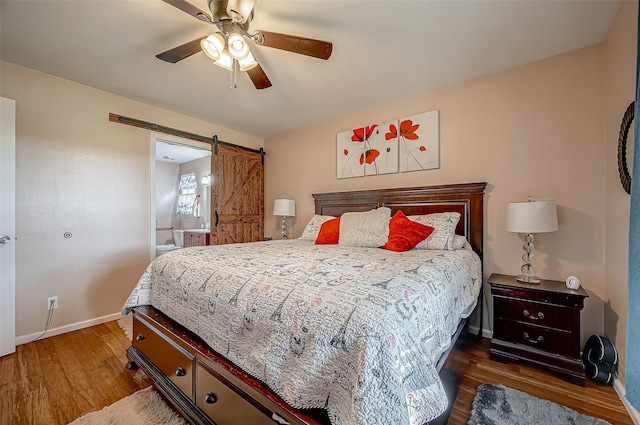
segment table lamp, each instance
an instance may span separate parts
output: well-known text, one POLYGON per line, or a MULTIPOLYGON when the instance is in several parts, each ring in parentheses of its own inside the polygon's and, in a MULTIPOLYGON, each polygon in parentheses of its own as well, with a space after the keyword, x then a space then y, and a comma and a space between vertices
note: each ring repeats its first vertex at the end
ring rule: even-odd
POLYGON ((288 199, 275 199, 274 203, 273 214, 275 216, 282 216, 282 239, 288 239, 287 228, 287 217, 295 217, 295 201, 288 199))
POLYGON ((522 273, 515 278, 519 281, 530 283, 540 283, 540 279, 536 275, 536 267, 532 264, 535 258, 533 251, 534 246, 533 242, 534 238, 533 233, 540 233, 558 231, 557 212, 555 201, 551 200, 534 201, 530 198, 528 201, 518 202, 511 202, 507 204, 506 219, 506 230, 510 232, 522 233, 525 234, 523 248, 525 252, 522 257, 525 263, 521 268, 522 273))

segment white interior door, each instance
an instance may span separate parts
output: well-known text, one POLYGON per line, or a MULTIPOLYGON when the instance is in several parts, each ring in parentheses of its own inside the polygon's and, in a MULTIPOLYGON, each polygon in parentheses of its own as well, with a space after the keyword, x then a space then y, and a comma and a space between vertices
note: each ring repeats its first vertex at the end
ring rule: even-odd
POLYGON ((0 356, 15 352, 15 100, 0 97, 0 356))

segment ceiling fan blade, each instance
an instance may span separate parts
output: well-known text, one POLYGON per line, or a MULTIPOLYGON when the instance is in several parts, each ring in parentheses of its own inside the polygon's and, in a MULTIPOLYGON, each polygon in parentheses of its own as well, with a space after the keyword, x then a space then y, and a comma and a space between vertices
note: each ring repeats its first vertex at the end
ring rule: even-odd
POLYGON ((265 89, 271 87, 272 85, 269 79, 264 71, 259 64, 257 66, 247 71, 246 71, 253 83, 256 89, 265 89))
POLYGON ((185 0, 162 0, 167 3, 181 10, 186 13, 195 17, 200 20, 210 23, 212 23, 211 16, 185 0))
POLYGON ((331 56, 332 50, 332 43, 324 41, 302 37, 283 34, 265 31, 257 31, 254 35, 254 39, 257 43, 265 46, 300 54, 314 57, 326 60, 331 56))
POLYGON ((170 63, 176 63, 192 55, 201 51, 200 41, 206 37, 201 37, 156 55, 157 58, 170 63))

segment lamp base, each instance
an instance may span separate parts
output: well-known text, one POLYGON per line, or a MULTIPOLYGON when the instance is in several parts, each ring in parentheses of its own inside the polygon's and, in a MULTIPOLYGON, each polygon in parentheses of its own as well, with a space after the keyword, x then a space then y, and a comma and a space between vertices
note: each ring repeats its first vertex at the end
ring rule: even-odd
POLYGON ((284 239, 288 239, 287 222, 287 218, 288 217, 284 216, 282 218, 282 238, 284 239))
POLYGON ((519 275, 515 277, 517 281, 528 283, 540 283, 541 279, 536 276, 526 275, 519 275))
POLYGON ((525 252, 522 257, 523 261, 525 261, 525 264, 521 266, 521 274, 516 277, 517 281, 528 283, 540 283, 540 279, 535 275, 537 268, 532 264, 536 255, 533 254, 534 243, 533 245, 534 238, 533 234, 527 233, 524 237, 524 241, 523 248, 525 252))

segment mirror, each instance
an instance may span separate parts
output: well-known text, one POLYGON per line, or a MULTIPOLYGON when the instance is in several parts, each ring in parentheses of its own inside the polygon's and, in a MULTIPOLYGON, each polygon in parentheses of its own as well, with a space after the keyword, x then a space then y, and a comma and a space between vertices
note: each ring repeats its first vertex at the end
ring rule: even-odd
POLYGON ((634 132, 632 126, 634 117, 635 101, 628 106, 620 126, 618 145, 618 167, 621 183, 625 191, 630 194, 631 184, 631 174, 629 170, 632 169, 634 138, 634 132))

